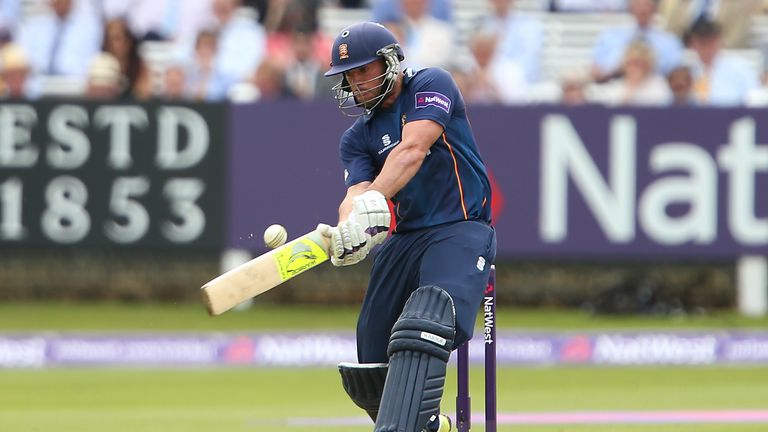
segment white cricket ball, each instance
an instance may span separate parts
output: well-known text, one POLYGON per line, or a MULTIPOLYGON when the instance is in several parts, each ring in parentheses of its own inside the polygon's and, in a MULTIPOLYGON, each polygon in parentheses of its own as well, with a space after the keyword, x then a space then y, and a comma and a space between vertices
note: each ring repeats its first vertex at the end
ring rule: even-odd
POLYGON ((287 239, 287 230, 281 225, 277 224, 273 224, 266 229, 264 233, 264 242, 266 246, 273 249, 283 245, 287 239))

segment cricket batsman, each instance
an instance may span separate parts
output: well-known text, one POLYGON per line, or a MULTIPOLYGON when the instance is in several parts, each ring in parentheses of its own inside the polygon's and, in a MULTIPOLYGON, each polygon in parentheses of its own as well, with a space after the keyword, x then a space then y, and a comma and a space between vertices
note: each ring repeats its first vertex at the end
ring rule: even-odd
POLYGON ((496 252, 496 237, 491 222, 491 187, 469 123, 463 98, 450 74, 443 69, 401 70, 404 54, 393 34, 379 23, 365 22, 346 27, 333 42, 331 67, 324 75, 341 77, 334 89, 341 111, 358 119, 341 137, 340 157, 345 170, 346 195, 340 205, 338 226, 320 225, 319 230, 331 240, 331 262, 336 266, 348 266, 362 261, 375 245, 382 244, 375 257, 368 287, 357 324, 357 350, 359 363, 339 365, 345 390, 356 404, 366 410, 375 422, 374 432, 443 432, 451 429, 450 421, 439 413, 449 353, 472 337, 474 325, 496 252), (389 199, 394 205, 396 228, 387 240, 390 223, 389 199))

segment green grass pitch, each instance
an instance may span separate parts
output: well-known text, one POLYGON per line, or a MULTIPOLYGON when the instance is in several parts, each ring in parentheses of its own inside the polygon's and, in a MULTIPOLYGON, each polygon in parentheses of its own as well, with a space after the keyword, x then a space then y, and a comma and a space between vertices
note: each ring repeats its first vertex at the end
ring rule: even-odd
MULTIPOLYGON (((364 414, 345 397, 336 369, 261 369, 236 368, 163 370, 103 369, 0 370, 0 432, 230 432, 253 431, 283 432, 362 431, 373 429, 366 426, 293 426, 288 420, 300 418, 362 418, 364 414)), ((503 368, 499 369, 499 412, 658 410, 729 410, 768 409, 768 367, 706 367, 632 368, 548 367, 544 368, 503 368)), ((277 329, 353 329, 357 311, 345 308, 280 307, 261 305, 240 313, 232 312, 213 319, 207 316, 200 305, 29 304, 0 304, 0 331, 110 331, 133 330, 195 331, 265 331, 277 329)), ((501 309, 497 322, 505 328, 564 330, 599 329, 768 328, 768 319, 749 320, 730 313, 696 317, 659 318, 649 317, 619 318, 595 318, 571 311, 518 311, 501 309)), ((768 430, 767 424, 655 424, 647 425, 530 426, 500 425, 499 432, 754 432, 768 430)), ((472 400, 474 412, 482 412, 483 397, 481 368, 472 369, 472 400)), ((455 370, 450 370, 443 405, 445 412, 454 412, 455 370)), ((482 424, 475 424, 472 431, 484 431, 482 424)))

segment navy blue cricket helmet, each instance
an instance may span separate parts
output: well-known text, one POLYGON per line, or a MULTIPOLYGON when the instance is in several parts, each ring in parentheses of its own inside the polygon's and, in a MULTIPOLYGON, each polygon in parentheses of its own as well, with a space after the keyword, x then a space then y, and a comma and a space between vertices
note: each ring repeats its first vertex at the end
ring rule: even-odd
POLYGON ((323 75, 330 76, 342 74, 356 68, 383 58, 386 64, 386 72, 368 81, 382 80, 382 84, 366 91, 365 93, 382 90, 380 94, 365 103, 358 101, 354 96, 361 96, 351 89, 344 75, 338 85, 332 87, 342 113, 352 116, 357 116, 372 112, 386 97, 392 90, 400 71, 400 63, 404 58, 403 51, 394 35, 381 24, 372 22, 364 22, 351 25, 343 30, 335 40, 332 47, 331 59, 331 68, 323 75), (351 110, 359 109, 358 113, 351 110))

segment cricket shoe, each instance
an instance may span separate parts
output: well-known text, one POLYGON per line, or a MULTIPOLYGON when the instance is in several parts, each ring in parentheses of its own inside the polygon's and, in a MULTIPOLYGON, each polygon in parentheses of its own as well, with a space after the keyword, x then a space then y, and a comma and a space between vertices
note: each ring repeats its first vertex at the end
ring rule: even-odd
POLYGON ((449 417, 441 414, 433 415, 430 419, 425 430, 427 432, 450 432, 452 427, 451 421, 449 417))

